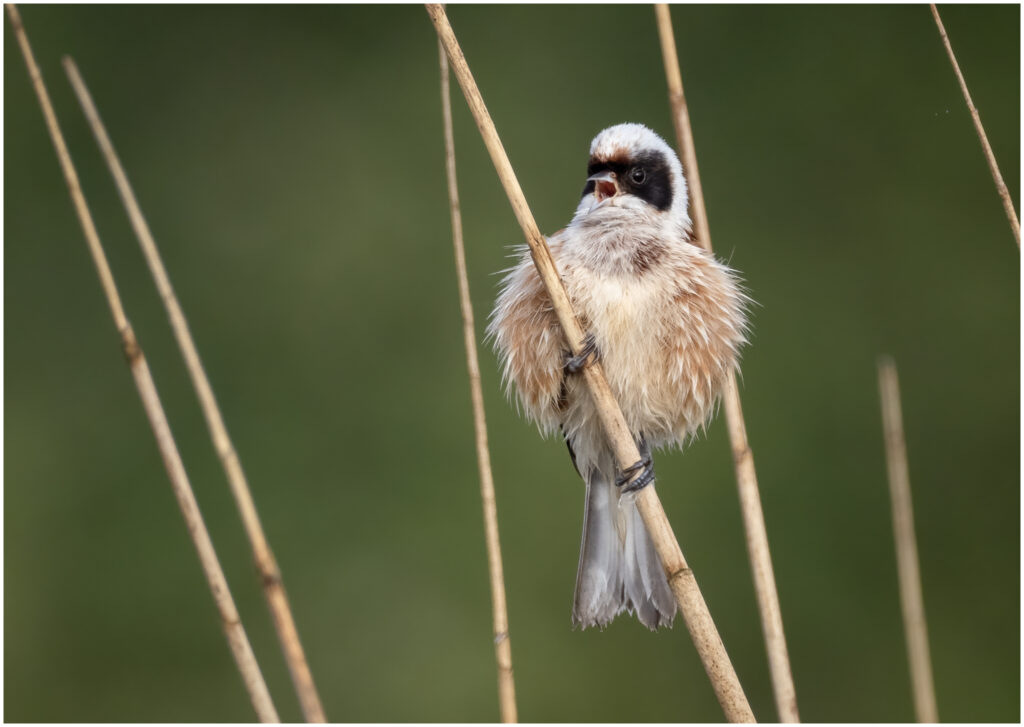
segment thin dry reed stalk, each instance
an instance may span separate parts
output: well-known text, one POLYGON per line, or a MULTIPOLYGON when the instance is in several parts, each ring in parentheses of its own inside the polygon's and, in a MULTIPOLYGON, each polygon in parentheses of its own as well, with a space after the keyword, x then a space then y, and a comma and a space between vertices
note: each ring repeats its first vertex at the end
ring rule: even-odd
POLYGON ((175 295, 155 242, 130 184, 89 92, 73 60, 66 56, 62 63, 111 173, 164 305, 207 423, 212 441, 225 472, 251 546, 263 589, 305 719, 309 722, 325 722, 326 718, 303 650, 282 581, 281 574, 260 522, 246 477, 227 430, 183 312, 175 295))
MULTIPOLYGON (((736 473, 740 503, 746 534, 746 539, 766 646, 775 699, 780 722, 799 722, 797 703, 776 585, 752 452, 748 441, 736 377, 732 372, 723 394, 724 406, 736 473)), ((710 252, 712 248, 705 203, 697 163, 692 131, 684 93, 669 9, 666 4, 657 4, 655 9, 675 127, 684 165, 691 192, 691 204, 696 230, 696 242, 710 252)))
POLYGON ((965 80, 955 56, 952 47, 936 6, 933 2, 930 6, 933 16, 972 118, 984 154, 1018 246, 1021 244, 1020 225, 1010 194, 999 170, 997 163, 983 127, 978 110, 974 105, 965 80))
POLYGON ((499 701, 502 723, 518 722, 504 579, 497 516, 497 510, 489 450, 480 373, 475 340, 475 327, 466 266, 460 205, 457 185, 454 140, 450 93, 449 67, 444 49, 439 40, 439 52, 442 104, 446 154, 446 167, 455 260, 463 324, 464 340, 474 419, 475 437, 491 587, 495 652, 498 674, 499 701))
POLYGON ((174 491, 218 609, 228 642, 259 719, 263 722, 278 722, 278 716, 244 630, 208 533, 202 518, 144 356, 126 316, 92 218, 85 201, 80 184, 16 7, 8 3, 7 9, 58 156, 70 195, 84 233, 121 340, 123 351, 132 373, 174 491))
POLYGON ((931 666, 915 532, 899 387, 896 365, 890 357, 884 356, 878 360, 879 386, 893 517, 893 522, 901 600, 917 720, 922 723, 936 723, 938 718, 931 666))
MULTIPOLYGON (((653 486, 639 490, 636 503, 661 560, 689 631, 727 719, 733 722, 754 722, 754 717, 693 574, 684 557, 653 486)), ((429 3, 426 8, 450 61, 530 249, 534 261, 573 354, 578 356, 583 346, 583 334, 544 238, 539 230, 459 45, 449 23, 443 6, 429 3)), ((611 391, 600 363, 584 368, 583 374, 619 466, 624 469, 641 459, 638 449, 611 391)))

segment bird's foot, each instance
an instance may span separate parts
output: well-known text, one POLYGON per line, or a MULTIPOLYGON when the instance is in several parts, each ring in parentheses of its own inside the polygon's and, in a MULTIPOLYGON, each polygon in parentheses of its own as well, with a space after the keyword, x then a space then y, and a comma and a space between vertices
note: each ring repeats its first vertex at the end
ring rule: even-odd
POLYGON ((596 341, 592 333, 588 333, 584 338, 583 345, 579 354, 574 356, 570 353, 566 354, 563 369, 566 374, 577 374, 597 360, 598 356, 596 341))
POLYGON ((616 478, 615 482, 616 486, 622 488, 622 494, 637 492, 652 483, 655 479, 655 473, 651 456, 649 454, 645 454, 642 459, 626 468, 616 478), (634 480, 630 481, 633 475, 640 471, 640 475, 634 480))

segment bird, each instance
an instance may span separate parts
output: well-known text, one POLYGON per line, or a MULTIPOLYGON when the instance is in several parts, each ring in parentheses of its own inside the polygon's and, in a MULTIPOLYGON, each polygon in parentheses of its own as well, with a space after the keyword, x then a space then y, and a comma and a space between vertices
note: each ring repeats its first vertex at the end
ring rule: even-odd
POLYGON ((713 418, 728 378, 739 370, 740 353, 749 336, 748 312, 751 302, 738 273, 695 242, 688 207, 688 185, 679 157, 660 135, 640 123, 623 123, 604 129, 591 141, 585 185, 574 215, 567 226, 546 240, 575 312, 586 334, 581 352, 573 356, 527 247, 517 246, 518 263, 504 272, 486 333, 496 352, 506 392, 545 436, 559 433, 566 443, 574 467, 586 485, 582 538, 572 608, 573 628, 605 627, 625 611, 653 631, 673 623, 677 607, 668 579, 637 508, 636 493, 655 480, 651 449, 684 445, 713 418), (598 359, 640 453, 641 461, 620 471, 580 371, 598 359))

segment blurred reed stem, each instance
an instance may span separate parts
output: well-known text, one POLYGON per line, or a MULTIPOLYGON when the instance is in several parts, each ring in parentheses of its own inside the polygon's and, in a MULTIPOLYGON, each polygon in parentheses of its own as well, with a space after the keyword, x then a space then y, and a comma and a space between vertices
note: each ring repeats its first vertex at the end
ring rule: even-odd
MULTIPOLYGON (((747 546, 759 609, 777 710, 781 722, 799 722, 796 696, 767 536, 766 528, 752 452, 748 441, 735 372, 730 372, 723 396, 727 425, 732 449, 747 546)), ((696 243, 710 252, 712 248, 708 221, 687 105, 685 99, 669 8, 664 4, 656 4, 655 9, 676 133, 691 194, 691 204, 696 230, 696 243)))
POLYGON ((443 45, 438 41, 448 189, 455 261, 463 325, 464 342, 474 418, 475 438, 491 588, 495 653, 498 673, 499 701, 502 723, 517 723, 517 713, 502 559, 499 536, 496 500, 491 466, 479 365, 476 348, 474 318, 468 281, 460 206, 457 183, 453 125, 451 109, 449 67, 443 45))
POLYGON ((326 718, 299 637, 278 566, 263 530, 246 477, 228 432, 181 307, 177 299, 153 237, 126 174, 88 90, 73 60, 66 56, 62 63, 110 171, 163 303, 205 417, 214 447, 226 475, 252 549, 261 584, 306 722, 325 722, 326 718))
POLYGON ((1017 243, 1020 248, 1021 241, 1019 221, 1007 187, 999 170, 993 151, 989 142, 980 118, 980 114, 974 104, 936 6, 933 2, 930 6, 933 16, 971 116, 989 168, 1017 243))
POLYGON ((242 625, 233 599, 196 501, 145 358, 126 316, 95 226, 81 189, 80 184, 16 7, 8 3, 7 8, 15 34, 24 57, 80 223, 82 227, 122 344, 123 351, 133 376, 175 494, 219 612, 226 637, 258 717, 263 722, 278 722, 278 716, 242 625))
POLYGON ((915 529, 897 370, 892 357, 884 356, 878 359, 878 374, 888 474, 891 498, 900 592, 917 721, 923 723, 936 723, 938 718, 928 641, 915 529))
MULTIPOLYGON (((693 574, 684 557, 653 486, 647 486, 638 492, 636 504, 661 560, 689 631, 727 719, 733 722, 754 722, 754 717, 693 574)), ((429 3, 426 8, 450 61, 530 249, 533 260, 548 293, 573 355, 581 354, 584 336, 543 236, 539 230, 459 45, 449 23, 443 6, 429 3)), ((597 362, 583 369, 583 375, 620 469, 625 469, 640 460, 639 451, 607 382, 601 364, 597 362)))

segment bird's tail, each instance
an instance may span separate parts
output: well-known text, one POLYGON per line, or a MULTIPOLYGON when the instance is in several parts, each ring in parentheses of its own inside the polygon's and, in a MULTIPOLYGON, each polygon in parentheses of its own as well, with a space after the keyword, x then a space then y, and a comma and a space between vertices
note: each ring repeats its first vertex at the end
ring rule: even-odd
POLYGON ((604 627, 625 609, 635 614, 643 624, 653 630, 663 626, 671 626, 676 612, 676 603, 659 559, 632 496, 619 497, 619 491, 615 484, 615 461, 610 451, 602 451, 592 462, 577 461, 587 485, 583 532, 572 615, 574 625, 604 627))

